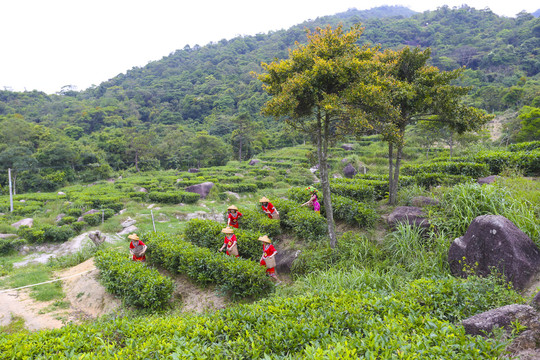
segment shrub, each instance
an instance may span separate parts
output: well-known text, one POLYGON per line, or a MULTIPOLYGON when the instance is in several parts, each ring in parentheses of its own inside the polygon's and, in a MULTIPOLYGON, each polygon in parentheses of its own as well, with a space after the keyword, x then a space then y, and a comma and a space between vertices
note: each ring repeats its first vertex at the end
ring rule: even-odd
POLYGON ((48 226, 43 226, 42 229, 44 231, 43 236, 44 242, 64 242, 68 240, 75 235, 75 233, 72 228, 68 225, 59 226, 50 225, 48 226))
POLYGON ((11 252, 15 250, 19 247, 25 244, 27 242, 23 239, 19 238, 0 238, 0 255, 7 255, 11 252))
POLYGON ((238 183, 234 184, 219 184, 218 187, 220 192, 229 191, 235 192, 237 193, 250 192, 254 192, 258 190, 257 184, 253 183, 238 183))
POLYGON ((82 209, 78 208, 70 208, 66 210, 66 216, 70 216, 76 218, 80 217, 82 213, 82 209))
POLYGON ((531 142, 526 142, 514 144, 512 144, 508 146, 508 150, 513 152, 524 151, 531 151, 540 148, 540 141, 533 141, 531 142))
POLYGON ((143 236, 145 242, 148 246, 149 261, 164 267, 169 271, 186 275, 196 282, 202 285, 211 284, 216 284, 219 288, 228 293, 234 298, 259 297, 269 293, 273 287, 271 281, 265 274, 265 269, 257 263, 250 260, 228 256, 217 251, 199 247, 176 236, 172 237, 163 233, 150 233, 143 236))
POLYGON ((148 193, 148 198, 152 201, 159 202, 157 203, 173 204, 177 204, 181 202, 182 198, 182 196, 180 192, 152 192, 148 193))
POLYGON ((280 223, 283 227, 291 229, 299 238, 311 241, 318 240, 326 236, 327 232, 327 226, 326 219, 312 210, 301 206, 289 200, 277 199, 273 203, 280 215, 280 223))
POLYGON ((140 192, 129 192, 128 194, 129 198, 134 199, 135 199, 141 202, 146 200, 148 198, 148 194, 144 192, 140 192))
MULTIPOLYGON (((213 250, 219 249, 223 244, 225 235, 221 231, 225 225, 216 222, 211 220, 204 220, 194 219, 187 222, 184 232, 184 238, 195 245, 200 247, 204 247, 213 250)), ((237 237, 239 254, 242 258, 250 259, 255 261, 259 260, 262 254, 262 243, 257 239, 266 234, 258 231, 252 231, 244 229, 235 229, 234 233, 237 237)), ((273 220, 277 222, 279 227, 279 220, 273 220)))
POLYGON ((338 195, 346 197, 353 199, 357 201, 373 201, 377 198, 374 186, 363 181, 338 181, 332 180, 330 183, 330 188, 332 193, 338 195))
POLYGON ((70 224, 76 221, 77 219, 77 218, 70 216, 63 216, 58 223, 58 225, 61 225, 70 224))
POLYGON ((249 209, 245 209, 241 211, 243 215, 239 220, 239 227, 242 229, 248 229, 253 231, 257 231, 267 235, 272 238, 280 234, 281 232, 280 224, 280 220, 275 219, 271 219, 265 214, 261 211, 253 210, 249 209))
POLYGON ((335 219, 342 220, 352 225, 357 225, 364 228, 369 228, 373 226, 379 217, 378 216, 374 208, 368 205, 359 202, 352 199, 337 195, 333 195, 332 200, 333 212, 335 219))
POLYGON ((40 243, 44 242, 44 231, 41 229, 36 227, 32 228, 31 228, 27 226, 20 226, 17 232, 18 236, 25 239, 30 243, 40 243))
POLYGON ((94 262, 97 268, 100 269, 100 281, 108 291, 120 297, 129 305, 142 308, 146 308, 150 310, 161 310, 167 307, 168 303, 173 291, 173 280, 160 274, 157 270, 148 268, 145 264, 128 259, 127 254, 123 254, 110 249, 108 250, 101 250, 97 252, 94 258, 94 262))
POLYGON ((70 225, 74 232, 78 234, 79 233, 83 230, 86 225, 89 225, 85 222, 83 221, 71 223, 70 225))
POLYGON ((462 175, 477 178, 484 177, 490 175, 490 169, 486 164, 473 162, 462 162, 442 161, 440 162, 432 162, 414 165, 407 164, 402 167, 402 173, 405 175, 415 175, 421 173, 443 173, 453 175, 462 175))
POLYGON ((508 168, 515 168, 523 171, 527 176, 536 176, 540 174, 540 149, 536 149, 529 151, 519 151, 515 152, 507 151, 481 151, 474 155, 473 158, 476 162, 484 163, 488 166, 492 174, 499 174, 508 168))
POLYGON ((441 185, 446 186, 452 186, 460 183, 464 183, 473 181, 473 177, 462 175, 451 175, 444 173, 419 173, 414 176, 414 182, 419 185, 425 188, 428 188, 441 185))

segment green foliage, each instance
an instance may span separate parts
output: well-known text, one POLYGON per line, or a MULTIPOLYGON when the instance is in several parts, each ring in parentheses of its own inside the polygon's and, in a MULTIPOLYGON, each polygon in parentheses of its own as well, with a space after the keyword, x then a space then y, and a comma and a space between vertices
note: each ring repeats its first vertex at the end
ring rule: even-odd
POLYGON ((521 230, 529 236, 536 244, 540 246, 540 224, 534 209, 534 205, 527 200, 523 199, 516 199, 510 191, 502 186, 494 185, 460 184, 448 190, 442 194, 441 205, 435 214, 436 218, 434 222, 436 227, 444 230, 454 237, 458 237, 464 234, 471 223, 477 216, 484 215, 501 215, 507 218, 511 221, 521 230))
POLYGON ((7 255, 16 250, 21 246, 25 244, 26 240, 18 238, 14 237, 16 238, 0 238, 0 255, 7 255))
POLYGON ((332 198, 332 204, 334 212, 334 219, 342 220, 352 225, 356 225, 362 228, 372 228, 379 217, 374 208, 370 206, 346 197, 335 195, 332 198))
POLYGON ((536 140, 538 141, 524 142, 519 143, 515 144, 512 144, 508 146, 508 150, 513 152, 520 151, 531 151, 540 148, 540 140, 536 140))
POLYGON ((481 151, 472 156, 475 162, 486 164, 492 174, 499 174, 507 169, 519 169, 529 176, 536 176, 540 174, 540 149, 537 148, 533 150, 519 151, 481 151))
POLYGON ((243 216, 239 219, 239 227, 242 229, 248 229, 253 231, 257 231, 269 236, 271 238, 273 238, 281 233, 280 220, 275 219, 271 219, 265 214, 261 211, 254 210, 248 209, 242 209, 243 216))
POLYGON ((109 249, 97 252, 94 258, 94 262, 96 266, 100 271, 100 281, 108 291, 120 297, 128 305, 148 309, 152 311, 162 310, 168 307, 169 301, 172 295, 174 283, 171 279, 160 274, 157 270, 148 268, 144 263, 132 261, 126 254, 122 254, 114 250, 109 249))
POLYGON ((258 185, 254 183, 235 183, 231 184, 219 184, 218 186, 221 192, 222 191, 230 191, 238 193, 250 192, 254 192, 258 190, 258 185))
POLYGON ((484 177, 490 175, 490 170, 488 166, 482 163, 464 162, 455 162, 449 161, 445 162, 439 161, 438 162, 413 165, 404 165, 402 168, 403 174, 408 175, 414 175, 424 173, 441 173, 453 175, 459 175, 477 178, 484 177))
POLYGON ((437 172, 435 173, 421 172, 414 175, 414 181, 416 184, 425 188, 435 187, 440 185, 445 186, 452 186, 461 183, 465 183, 470 182, 474 180, 472 176, 462 175, 453 175, 446 173, 437 172))
POLYGON ((298 238, 310 241, 316 241, 326 237, 328 230, 325 218, 311 210, 305 207, 302 207, 292 201, 288 200, 277 199, 272 202, 276 209, 280 215, 280 223, 283 228, 290 229, 295 233, 298 238))
POLYGON ((353 199, 357 201, 365 201, 372 202, 377 198, 374 186, 362 180, 356 181, 336 181, 337 179, 331 180, 330 186, 332 193, 341 196, 353 199))
POLYGON ((487 337, 465 335, 464 328, 453 323, 480 312, 505 304, 521 302, 518 295, 479 278, 476 282, 461 279, 446 278, 420 280, 403 286, 393 294, 363 291, 325 292, 287 297, 267 299, 251 304, 238 305, 218 312, 199 315, 139 318, 117 317, 80 325, 70 325, 60 329, 29 333, 18 333, 0 337, 0 353, 7 358, 17 357, 42 358, 54 356, 67 359, 72 353, 89 358, 112 356, 119 359, 174 358, 234 358, 239 356, 247 358, 298 358, 337 359, 378 358, 385 359, 405 357, 409 354, 421 354, 425 357, 466 360, 500 358, 505 352, 505 342, 487 337))
POLYGON ((77 218, 72 216, 63 216, 58 223, 58 225, 72 224, 73 223, 77 221, 77 218))
MULTIPOLYGON (((228 256, 217 251, 216 247, 212 250, 196 246, 189 242, 182 239, 178 236, 171 236, 164 233, 152 234, 144 234, 144 241, 148 246, 148 257, 151 262, 159 265, 174 273, 185 274, 197 283, 202 285, 215 284, 234 298, 259 297, 268 294, 272 288, 272 283, 265 274, 265 269, 257 263, 250 260, 228 256)), ((239 251, 241 245, 239 239, 239 251)))

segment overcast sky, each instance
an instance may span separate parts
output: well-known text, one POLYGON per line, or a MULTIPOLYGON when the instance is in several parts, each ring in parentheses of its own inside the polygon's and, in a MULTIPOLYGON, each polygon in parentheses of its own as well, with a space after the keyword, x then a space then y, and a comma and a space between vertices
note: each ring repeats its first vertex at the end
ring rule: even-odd
POLYGON ((480 9, 488 7, 497 14, 513 18, 519 11, 535 12, 540 6, 538 0, 468 0, 373 0, 369 1, 335 0, 326 1, 302 0, 272 0, 268 1, 246 0, 152 0, 0 0, 0 89, 7 88, 16 91, 36 89, 48 93, 56 93, 65 85, 73 85, 82 90, 107 80, 136 66, 140 67, 182 48, 187 44, 203 46, 213 41, 289 28, 306 20, 345 11, 350 8, 362 10, 384 5, 402 5, 419 12, 436 8, 445 5, 452 7, 464 4, 480 9))

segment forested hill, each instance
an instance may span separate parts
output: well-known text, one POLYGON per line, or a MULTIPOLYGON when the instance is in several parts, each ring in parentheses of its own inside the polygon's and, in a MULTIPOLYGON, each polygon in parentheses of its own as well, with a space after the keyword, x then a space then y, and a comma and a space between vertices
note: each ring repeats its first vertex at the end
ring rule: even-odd
POLYGON ((186 47, 140 68, 134 68, 95 87, 79 92, 66 87, 58 95, 49 95, 36 91, 19 93, 0 90, 0 170, 9 167, 27 170, 39 168, 40 172, 32 171, 36 178, 21 186, 27 189, 41 190, 45 176, 50 187, 72 178, 74 173, 86 180, 107 176, 110 171, 134 167, 146 169, 218 165, 239 154, 238 137, 244 137, 243 159, 264 149, 293 145, 304 140, 294 133, 283 130, 283 125, 258 114, 262 105, 268 98, 252 74, 261 71, 261 63, 287 57, 289 48, 306 40, 305 28, 313 29, 318 26, 343 24, 346 29, 359 21, 365 28, 361 41, 387 48, 398 48, 406 45, 432 48, 432 63, 445 71, 464 66, 468 68, 462 81, 466 85, 475 85, 469 102, 490 112, 521 108, 525 105, 540 106, 539 83, 540 19, 523 12, 514 18, 500 17, 488 10, 478 10, 465 6, 453 9, 448 7, 419 14, 402 7, 383 7, 365 11, 353 10, 304 22, 287 30, 220 40, 204 46, 186 47))

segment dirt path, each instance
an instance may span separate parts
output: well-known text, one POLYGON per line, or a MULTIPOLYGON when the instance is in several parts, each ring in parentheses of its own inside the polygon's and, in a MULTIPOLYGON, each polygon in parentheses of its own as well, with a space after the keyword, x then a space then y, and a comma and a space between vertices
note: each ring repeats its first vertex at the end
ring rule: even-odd
POLYGON ((71 303, 71 313, 75 320, 89 319, 93 319, 105 314, 112 312, 121 307, 121 301, 110 294, 106 292, 105 288, 99 283, 97 277, 100 271, 94 267, 93 257, 92 258, 76 266, 56 274, 60 277, 66 277, 90 270, 82 275, 72 277, 63 281, 63 290, 66 295, 66 300, 71 303))
POLYGON ((60 318, 66 316, 66 310, 62 310, 53 312, 43 312, 44 309, 51 305, 55 301, 47 302, 38 302, 29 297, 29 289, 23 289, 0 294, 0 326, 4 326, 9 325, 12 320, 12 316, 18 316, 24 319, 26 328, 31 331, 45 329, 59 328, 64 325, 60 318))

